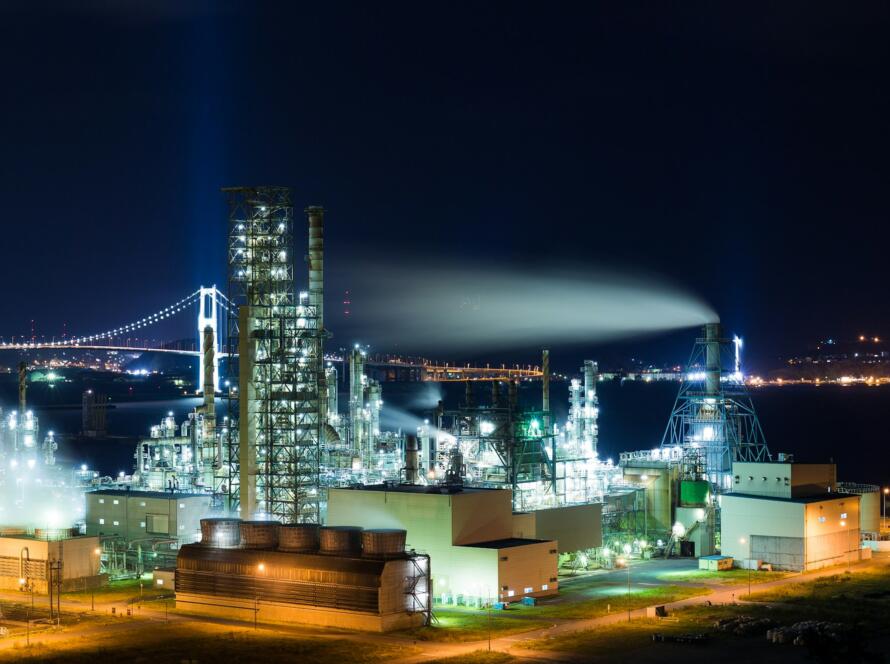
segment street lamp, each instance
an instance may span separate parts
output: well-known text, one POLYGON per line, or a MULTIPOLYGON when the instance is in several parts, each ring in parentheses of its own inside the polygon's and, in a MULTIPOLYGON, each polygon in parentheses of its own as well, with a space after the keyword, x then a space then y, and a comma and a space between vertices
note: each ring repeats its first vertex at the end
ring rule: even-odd
MULTIPOLYGON (((259 584, 257 583, 255 594, 254 622, 254 628, 256 631, 258 624, 258 606, 259 584)), ((265 564, 261 561, 257 566, 257 570, 259 575, 263 574, 265 571, 265 564)))
POLYGON ((623 546, 626 558, 619 559, 619 562, 624 562, 626 569, 626 574, 627 582, 626 597, 628 617, 628 621, 631 621, 630 589, 630 557, 631 547, 628 543, 623 546))

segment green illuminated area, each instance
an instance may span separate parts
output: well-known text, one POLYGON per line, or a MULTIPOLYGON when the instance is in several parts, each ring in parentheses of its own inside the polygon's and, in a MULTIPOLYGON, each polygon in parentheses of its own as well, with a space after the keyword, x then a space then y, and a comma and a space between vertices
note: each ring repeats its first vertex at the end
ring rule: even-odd
POLYGON ((132 603, 140 599, 147 600, 167 597, 172 598, 174 594, 171 590, 154 587, 151 577, 140 579, 124 579, 110 581, 108 585, 92 590, 85 590, 62 593, 62 597, 64 601, 89 603, 94 600, 101 603, 116 602, 132 603))
POLYGON ((551 621, 541 619, 539 609, 518 605, 511 606, 508 610, 491 610, 458 607, 436 608, 434 612, 437 620, 435 625, 410 631, 418 640, 440 642, 468 642, 486 640, 491 633, 492 639, 530 631, 552 625, 551 621))
POLYGON ((774 581, 791 576, 791 572, 769 571, 750 571, 738 568, 723 571, 703 570, 692 570, 670 571, 663 572, 657 575, 658 579, 666 583, 702 583, 711 584, 716 583, 724 585, 745 585, 749 583, 756 584, 774 581))
POLYGON ((647 587, 631 586, 630 590, 624 585, 616 584, 604 586, 577 589, 569 587, 562 591, 560 598, 551 602, 543 603, 537 607, 537 615, 545 618, 576 619, 596 618, 613 613, 642 608, 658 604, 663 604, 710 593, 710 589, 704 587, 671 585, 658 587, 647 587))

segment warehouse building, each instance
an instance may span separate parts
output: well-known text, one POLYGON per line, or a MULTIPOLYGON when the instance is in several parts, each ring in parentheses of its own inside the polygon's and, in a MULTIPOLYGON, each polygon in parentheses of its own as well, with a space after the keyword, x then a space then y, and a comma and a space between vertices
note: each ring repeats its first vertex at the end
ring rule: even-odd
POLYGON ((141 573, 157 565, 174 566, 177 550, 181 545, 198 541, 200 537, 200 520, 211 511, 211 498, 210 494, 112 489, 86 492, 86 534, 99 537, 106 569, 116 574, 141 573))
POLYGON ((517 538, 525 538, 556 541, 559 553, 570 553, 598 548, 603 545, 602 526, 602 503, 591 503, 517 513, 513 514, 513 536, 517 538))
POLYGON ((293 622, 351 629, 381 632, 430 624, 429 574, 429 557, 405 551, 405 532, 395 530, 365 530, 355 527, 320 527, 311 524, 281 525, 276 522, 242 522, 236 519, 209 519, 202 522, 202 543, 182 546, 177 561, 175 579, 177 609, 192 613, 266 622, 293 622))
POLYGON ((453 486, 428 486, 401 484, 387 484, 348 489, 330 489, 328 499, 328 523, 335 526, 359 522, 375 528, 395 528, 407 531, 407 547, 429 554, 432 563, 431 578, 436 599, 448 603, 463 603, 475 605, 488 601, 509 601, 558 594, 558 541, 514 536, 511 490, 453 486))
POLYGON ((82 536, 72 529, 57 529, 47 530, 37 529, 32 532, 22 531, 0 535, 0 589, 32 590, 37 593, 45 594, 51 589, 56 592, 60 587, 63 592, 99 587, 107 583, 107 576, 100 573, 100 555, 98 537, 82 536))
POLYGON ((755 567, 763 563, 778 569, 809 570, 860 559, 860 497, 854 493, 837 493, 835 465, 831 464, 800 464, 783 462, 765 463, 733 463, 733 492, 721 496, 721 547, 723 555, 730 556, 743 566, 755 567))

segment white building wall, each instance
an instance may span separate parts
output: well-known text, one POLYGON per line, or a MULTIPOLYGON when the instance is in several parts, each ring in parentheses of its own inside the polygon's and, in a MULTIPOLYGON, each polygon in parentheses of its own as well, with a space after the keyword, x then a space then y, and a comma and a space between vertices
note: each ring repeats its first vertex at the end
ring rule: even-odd
POLYGON ((721 553, 737 560, 746 560, 752 558, 752 535, 764 536, 801 538, 805 537, 804 522, 804 505, 800 503, 737 496, 725 494, 720 497, 721 511, 721 553))

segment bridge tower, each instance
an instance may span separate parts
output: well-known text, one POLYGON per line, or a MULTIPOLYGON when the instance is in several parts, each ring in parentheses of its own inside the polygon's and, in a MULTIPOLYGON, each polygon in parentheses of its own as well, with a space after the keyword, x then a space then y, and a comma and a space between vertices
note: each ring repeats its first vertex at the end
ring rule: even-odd
POLYGON ((202 286, 199 290, 199 302, 197 322, 197 347, 199 351, 199 366, 198 377, 196 382, 198 387, 197 391, 200 395, 204 390, 205 381, 204 364, 205 359, 204 346, 204 331, 207 326, 211 327, 213 331, 213 384, 215 393, 220 391, 219 376, 219 361, 220 329, 218 321, 217 289, 215 285, 208 288, 202 286))

